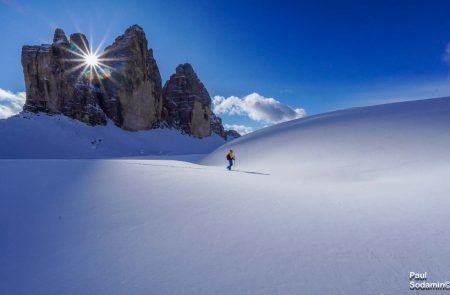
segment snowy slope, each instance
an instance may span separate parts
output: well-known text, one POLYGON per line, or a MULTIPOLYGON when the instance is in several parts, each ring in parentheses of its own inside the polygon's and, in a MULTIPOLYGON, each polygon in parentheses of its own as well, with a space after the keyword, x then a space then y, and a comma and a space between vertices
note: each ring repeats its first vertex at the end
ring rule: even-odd
POLYGON ((237 155, 237 172, 224 169, 224 146, 202 161, 218 167, 171 160, 124 159, 120 160, 0 160, 0 294, 346 294, 416 294, 409 290, 409 272, 428 272, 428 282, 450 280, 450 236, 448 232, 450 199, 448 130, 450 113, 450 99, 436 99, 340 111, 286 123, 261 130, 230 143, 237 155))
POLYGON ((144 155, 164 155, 201 153, 207 153, 221 145, 226 141, 216 135, 201 140, 182 134, 176 130, 163 129, 135 132, 125 131, 117 127, 110 121, 107 126, 88 126, 80 122, 61 115, 50 116, 43 114, 24 113, 7 119, 0 120, 0 137, 2 141, 0 148, 0 158, 103 158, 144 155))
POLYGON ((345 174, 348 169, 362 173, 368 172, 372 169, 388 170, 411 164, 423 165, 430 164, 446 164, 450 157, 450 98, 432 99, 397 103, 343 110, 312 116, 283 123, 260 130, 227 143, 208 156, 202 163, 213 165, 222 165, 228 149, 234 149, 238 167, 245 169, 256 169, 273 173, 299 176, 298 172, 305 176, 317 172, 324 174, 345 174))

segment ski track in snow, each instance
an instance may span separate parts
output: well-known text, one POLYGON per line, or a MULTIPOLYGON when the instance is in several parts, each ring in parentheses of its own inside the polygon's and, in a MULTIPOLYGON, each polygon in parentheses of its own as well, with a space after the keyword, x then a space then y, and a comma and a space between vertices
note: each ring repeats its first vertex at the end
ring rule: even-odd
POLYGON ((126 162, 126 164, 135 165, 147 166, 160 167, 176 168, 187 169, 204 169, 206 168, 198 167, 187 166, 173 165, 165 165, 161 164, 139 163, 134 163, 126 162))
POLYGON ((244 173, 258 175, 262 175, 267 176, 271 174, 266 173, 251 171, 246 171, 233 169, 229 171, 231 172, 235 172, 244 173))

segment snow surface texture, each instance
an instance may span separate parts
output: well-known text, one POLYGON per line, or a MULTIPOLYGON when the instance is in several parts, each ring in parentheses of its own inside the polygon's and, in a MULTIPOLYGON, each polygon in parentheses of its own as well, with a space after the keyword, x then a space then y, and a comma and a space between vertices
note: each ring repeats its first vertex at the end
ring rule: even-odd
POLYGON ((428 272, 428 282, 450 280, 449 189, 450 161, 450 99, 436 99, 340 111, 293 121, 261 130, 232 142, 212 153, 201 162, 216 167, 171 160, 122 159, 116 160, 0 160, 0 266, 0 294, 359 294, 416 294, 409 290, 409 272, 428 272), (225 170, 225 151, 231 147, 236 151, 236 171, 225 170))
POLYGON ((165 155, 188 154, 196 153, 201 154, 207 153, 226 142, 222 138, 215 134, 207 138, 199 139, 181 134, 178 130, 170 129, 155 129, 147 131, 131 132, 122 130, 109 121, 107 126, 90 126, 62 115, 56 115, 50 116, 46 114, 23 113, 0 121, 0 135, 2 139, 0 147, 0 158, 50 158, 54 159, 69 158, 77 158, 81 159, 92 158, 106 158, 145 155, 165 155))

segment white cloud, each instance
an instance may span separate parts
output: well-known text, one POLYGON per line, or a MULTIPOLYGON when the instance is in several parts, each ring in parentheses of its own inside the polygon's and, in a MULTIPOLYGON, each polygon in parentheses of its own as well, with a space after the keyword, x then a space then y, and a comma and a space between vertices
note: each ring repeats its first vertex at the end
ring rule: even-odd
POLYGON ((227 98, 220 96, 215 96, 213 99, 214 109, 214 113, 218 114, 247 116, 251 119, 262 123, 273 124, 303 117, 307 114, 304 109, 294 109, 273 98, 267 98, 257 93, 252 93, 242 98, 231 96, 227 98))
POLYGON ((25 92, 19 92, 15 94, 9 91, 0 88, 0 119, 8 118, 9 117, 21 112, 26 99, 26 95, 25 92))
POLYGON ((224 124, 225 129, 228 130, 234 130, 238 132, 239 134, 244 135, 254 131, 254 130, 252 127, 243 125, 235 124, 224 124))
POLYGON ((448 43, 444 54, 443 58, 445 62, 450 63, 450 43, 448 43))

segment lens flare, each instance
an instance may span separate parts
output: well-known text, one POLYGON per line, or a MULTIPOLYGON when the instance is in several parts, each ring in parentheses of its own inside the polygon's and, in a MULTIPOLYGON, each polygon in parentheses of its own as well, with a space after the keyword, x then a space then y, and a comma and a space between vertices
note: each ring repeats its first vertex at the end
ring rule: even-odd
POLYGON ((98 56, 93 53, 89 53, 84 57, 85 59, 86 64, 92 67, 98 66, 98 61, 99 63, 98 56))
POLYGON ((110 65, 104 64, 111 61, 123 60, 119 58, 105 58, 104 56, 108 51, 98 54, 100 49, 100 45, 95 51, 90 50, 88 45, 83 41, 82 47, 86 48, 84 50, 79 46, 73 42, 71 42, 68 48, 62 48, 70 53, 75 57, 65 60, 69 62, 74 62, 77 64, 68 72, 70 73, 81 70, 79 78, 87 79, 90 82, 98 82, 102 84, 101 79, 108 79, 114 83, 116 83, 112 77, 112 72, 115 70, 110 65))

